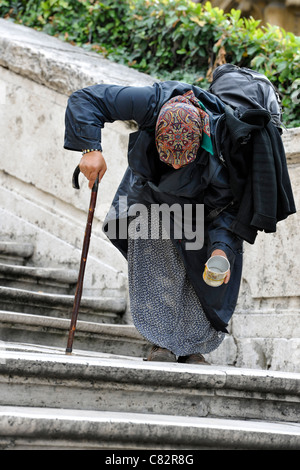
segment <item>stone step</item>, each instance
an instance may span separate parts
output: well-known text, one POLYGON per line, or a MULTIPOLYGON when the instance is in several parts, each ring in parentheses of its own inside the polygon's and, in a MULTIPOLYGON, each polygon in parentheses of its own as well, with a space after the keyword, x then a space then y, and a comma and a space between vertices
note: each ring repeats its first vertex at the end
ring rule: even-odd
POLYGON ((24 243, 12 241, 0 241, 0 260, 3 261, 9 262, 12 264, 19 264, 23 265, 33 254, 34 250, 34 246, 29 243, 24 243))
POLYGON ((78 274, 77 270, 57 268, 49 268, 29 266, 22 266, 14 264, 11 265, 0 262, 0 286, 11 287, 22 289, 30 289, 42 292, 53 293, 74 294, 77 282, 78 274))
MULTIPOLYGON (((47 293, 15 288, 0 286, 0 309, 15 312, 51 316, 61 318, 71 318, 71 314, 74 301, 74 295, 68 295, 47 293)), ((81 318, 86 321, 113 323, 119 323, 126 309, 126 300, 123 298, 97 297, 86 297, 82 296, 79 313, 81 318)))
MULTIPOLYGON (((90 351, 139 357, 146 357, 147 353, 150 348, 149 344, 138 332, 133 325, 100 323, 90 322, 80 320, 80 315, 77 324, 73 344, 74 348, 86 351, 90 351)), ((22 343, 29 345, 37 344, 45 347, 50 345, 61 349, 66 348, 67 341, 70 324, 70 319, 36 315, 13 312, 0 310, 0 340, 8 342, 22 343)))
POLYGON ((28 407, 51 408, 114 412, 173 415, 178 416, 242 420, 263 420, 270 422, 293 423, 293 431, 300 433, 299 417, 300 413, 300 374, 216 366, 148 362, 140 358, 76 350, 70 355, 66 355, 63 349, 55 348, 20 346, 2 342, 0 353, 0 405, 28 407))
POLYGON ((198 417, 174 416, 169 415, 86 410, 30 407, 0 406, 0 450, 104 450, 113 449, 115 453, 106 455, 100 463, 112 465, 129 464, 133 467, 147 463, 151 465, 172 464, 197 464, 197 455, 192 451, 197 449, 226 450, 300 450, 300 428, 291 423, 275 423, 256 420, 239 420, 198 417), (152 453, 156 450, 188 450, 188 452, 174 454, 172 462, 169 454, 152 453), (122 449, 136 450, 123 461, 122 449), (142 450, 151 450, 152 452, 142 452, 142 450))

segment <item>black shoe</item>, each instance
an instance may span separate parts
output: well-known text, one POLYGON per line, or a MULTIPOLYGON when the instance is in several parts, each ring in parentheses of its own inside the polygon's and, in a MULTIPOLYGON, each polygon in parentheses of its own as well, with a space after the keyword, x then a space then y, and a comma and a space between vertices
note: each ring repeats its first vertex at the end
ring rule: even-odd
POLYGON ((176 357, 172 352, 167 349, 154 345, 151 350, 147 358, 148 361, 167 362, 176 362, 176 357))
POLYGON ((185 356, 180 356, 178 359, 178 363, 195 364, 203 364, 210 365, 210 363, 205 360, 203 356, 199 353, 195 353, 197 354, 193 354, 185 356))

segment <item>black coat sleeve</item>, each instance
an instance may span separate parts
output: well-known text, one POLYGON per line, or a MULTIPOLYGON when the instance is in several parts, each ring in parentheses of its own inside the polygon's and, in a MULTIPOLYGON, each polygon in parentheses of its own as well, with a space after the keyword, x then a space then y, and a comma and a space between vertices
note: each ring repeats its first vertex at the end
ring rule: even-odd
POLYGON ((65 131, 64 148, 70 150, 76 150, 80 151, 87 148, 96 148, 101 150, 101 130, 106 122, 133 120, 141 127, 147 125, 151 120, 159 101, 160 88, 155 83, 153 86, 137 87, 98 84, 74 92, 69 98, 65 115, 65 131))

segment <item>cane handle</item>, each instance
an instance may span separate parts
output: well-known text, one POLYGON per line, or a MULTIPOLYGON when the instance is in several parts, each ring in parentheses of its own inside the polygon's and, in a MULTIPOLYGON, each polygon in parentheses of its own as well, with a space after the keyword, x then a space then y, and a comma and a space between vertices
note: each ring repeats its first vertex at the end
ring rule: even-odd
MULTIPOLYGON (((72 185, 74 189, 80 189, 79 181, 79 177, 80 171, 79 165, 78 164, 73 173, 72 180, 72 185)), ((92 189, 93 192, 97 191, 99 182, 99 177, 97 177, 92 189)))

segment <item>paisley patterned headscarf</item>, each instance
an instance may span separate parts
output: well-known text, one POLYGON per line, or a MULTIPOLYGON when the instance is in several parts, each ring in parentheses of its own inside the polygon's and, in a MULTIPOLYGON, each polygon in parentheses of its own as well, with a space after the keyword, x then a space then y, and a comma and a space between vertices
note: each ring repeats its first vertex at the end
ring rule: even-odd
POLYGON ((170 165, 175 164, 179 164, 183 166, 195 160, 200 145, 212 154, 212 146, 210 138, 209 115, 205 112, 205 108, 195 96, 192 90, 182 95, 176 96, 165 103, 161 108, 156 125, 156 144, 160 160, 170 165))

